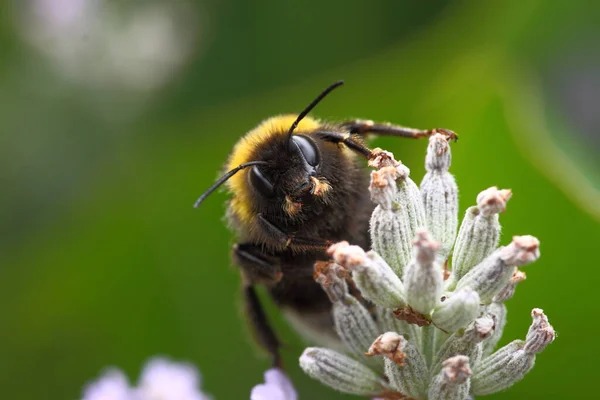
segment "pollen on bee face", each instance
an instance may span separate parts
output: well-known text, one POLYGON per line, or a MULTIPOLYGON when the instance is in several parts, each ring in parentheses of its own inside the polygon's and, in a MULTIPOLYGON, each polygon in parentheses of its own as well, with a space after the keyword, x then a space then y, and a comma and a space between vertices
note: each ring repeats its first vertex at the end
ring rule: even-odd
POLYGON ((313 184, 312 194, 315 196, 319 197, 323 197, 331 188, 331 187, 327 181, 323 180, 319 180, 319 179, 315 177, 311 177, 311 180, 313 184))
POLYGON ((291 217, 293 217, 299 214, 302 208, 302 203, 294 201, 295 200, 288 195, 285 199, 283 206, 284 211, 291 217))

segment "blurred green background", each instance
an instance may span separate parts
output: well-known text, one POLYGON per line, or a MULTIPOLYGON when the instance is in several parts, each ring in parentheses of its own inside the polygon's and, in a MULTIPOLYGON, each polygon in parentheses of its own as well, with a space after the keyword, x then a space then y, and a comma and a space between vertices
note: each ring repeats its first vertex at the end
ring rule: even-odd
MULTIPOLYGON (((4 2, 7 12, 0 13, 0 236, 0 385, 4 399, 76 399, 82 386, 108 365, 119 366, 135 381, 145 360, 157 353, 192 362, 202 370, 204 389, 219 399, 245 399, 268 365, 268 360, 255 350, 239 317, 238 274, 228 259, 233 237, 223 224, 225 194, 214 194, 198 211, 190 207, 198 195, 212 183, 236 140, 266 116, 301 110, 323 87, 340 78, 347 83, 318 107, 314 115, 334 119, 360 117, 426 128, 442 126, 459 132, 452 169, 461 190, 461 212, 473 203, 478 192, 492 185, 513 189, 514 196, 502 218, 505 243, 515 234, 533 234, 541 239, 542 259, 526 269, 528 277, 509 304, 509 321, 502 343, 525 336, 532 307, 543 307, 560 336, 538 359, 536 369, 510 390, 489 399, 593 398, 599 352, 593 341, 596 311, 598 269, 595 261, 600 233, 600 50, 599 3, 590 1, 546 2, 541 0, 492 2, 436 0, 425 2, 403 1, 202 1, 16 0, 4 2)), ((271 306, 270 311, 286 341, 285 359, 302 399, 346 399, 304 376, 296 365, 302 344, 271 306)), ((414 180, 421 180, 426 143, 388 139, 374 143, 391 150, 411 168, 414 180)))

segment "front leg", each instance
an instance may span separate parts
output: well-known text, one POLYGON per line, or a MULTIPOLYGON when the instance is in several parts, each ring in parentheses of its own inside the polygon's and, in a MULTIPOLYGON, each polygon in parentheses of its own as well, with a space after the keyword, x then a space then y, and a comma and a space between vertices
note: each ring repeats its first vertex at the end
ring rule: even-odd
POLYGON ((364 144, 362 138, 357 134, 349 132, 318 131, 314 131, 313 135, 325 141, 338 144, 342 144, 354 152, 369 160, 374 157, 373 151, 364 144))
POLYGON ((277 257, 266 254, 261 245, 252 243, 241 243, 233 245, 233 256, 235 264, 239 266, 243 271, 244 277, 249 284, 273 284, 280 280, 282 276, 282 272, 277 257))
POLYGON ((280 266, 274 260, 275 258, 264 254, 260 245, 250 243, 234 244, 233 252, 234 258, 237 264, 242 270, 243 284, 242 291, 244 306, 244 315, 258 344, 270 354, 273 366, 281 368, 281 360, 279 352, 281 344, 268 319, 255 289, 254 284, 259 283, 274 283, 281 279, 282 274, 280 266))
POLYGON ((372 134, 386 136, 393 136, 417 139, 423 137, 428 137, 438 133, 445 135, 450 140, 457 140, 458 136, 451 130, 441 128, 437 128, 426 130, 405 127, 384 123, 375 123, 369 120, 356 120, 343 122, 341 125, 345 128, 352 134, 365 135, 372 134))
POLYGON ((332 241, 320 238, 314 238, 299 236, 293 234, 289 234, 284 231, 266 218, 262 214, 258 214, 258 221, 263 231, 276 240, 283 248, 287 248, 309 250, 322 250, 324 251, 334 243, 332 241))

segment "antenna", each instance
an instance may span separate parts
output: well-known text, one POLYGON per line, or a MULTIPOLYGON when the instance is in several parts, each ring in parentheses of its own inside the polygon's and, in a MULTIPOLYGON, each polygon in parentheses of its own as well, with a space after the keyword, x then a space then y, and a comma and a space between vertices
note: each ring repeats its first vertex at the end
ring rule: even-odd
POLYGON ((209 188, 198 198, 194 205, 194 208, 198 208, 201 203, 212 193, 224 183, 234 175, 241 170, 251 166, 258 165, 264 165, 269 164, 265 161, 252 161, 242 164, 231 170, 224 175, 220 178, 209 188))
POLYGON ((344 84, 344 81, 340 80, 332 84, 320 93, 303 111, 299 114, 297 118, 291 126, 287 134, 288 138, 288 144, 291 140, 292 134, 295 129, 301 120, 324 98, 332 91, 338 87, 344 84))

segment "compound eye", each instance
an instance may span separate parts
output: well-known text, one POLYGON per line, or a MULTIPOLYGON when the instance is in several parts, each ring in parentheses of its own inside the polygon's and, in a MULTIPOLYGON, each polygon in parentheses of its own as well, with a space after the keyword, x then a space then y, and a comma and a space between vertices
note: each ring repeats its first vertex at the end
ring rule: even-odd
POLYGON ((315 167, 319 164, 320 160, 319 151, 315 144, 311 140, 304 136, 298 135, 293 135, 292 139, 299 149, 305 160, 311 166, 315 167))
POLYGON ((275 193, 273 184, 266 178, 257 166, 253 166, 250 171, 250 179, 251 183, 255 189, 259 191, 263 195, 269 198, 274 197, 275 193))

